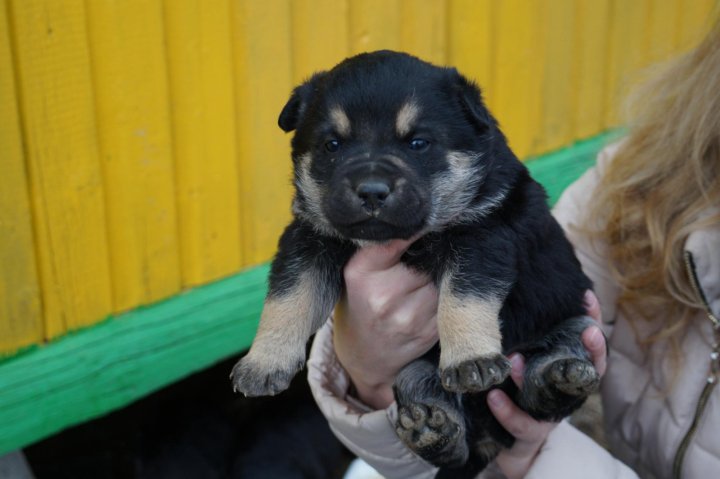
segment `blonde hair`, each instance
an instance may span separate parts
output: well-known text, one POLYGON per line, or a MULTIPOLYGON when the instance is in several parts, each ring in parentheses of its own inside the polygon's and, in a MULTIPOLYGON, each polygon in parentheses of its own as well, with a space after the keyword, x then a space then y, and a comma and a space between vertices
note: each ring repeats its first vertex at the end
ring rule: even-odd
POLYGON ((593 199, 594 206, 589 218, 602 218, 605 229, 596 232, 609 246, 609 259, 622 289, 618 306, 627 312, 630 319, 640 316, 648 320, 663 319, 655 334, 642 341, 647 344, 684 333, 690 321, 702 304, 694 291, 687 274, 684 255, 684 243, 691 232, 720 222, 718 210, 709 216, 713 206, 720 207, 720 21, 716 21, 711 31, 695 49, 666 65, 630 97, 628 110, 632 119, 628 122, 629 132, 606 171, 593 199))

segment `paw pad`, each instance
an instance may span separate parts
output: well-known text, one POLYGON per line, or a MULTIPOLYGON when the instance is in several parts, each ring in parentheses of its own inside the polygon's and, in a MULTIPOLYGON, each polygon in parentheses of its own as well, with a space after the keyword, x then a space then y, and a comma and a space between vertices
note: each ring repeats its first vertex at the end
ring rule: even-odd
POLYGON ((507 358, 501 354, 465 361, 455 366, 445 368, 441 373, 443 387, 449 391, 462 393, 483 391, 503 382, 508 377, 511 367, 507 358))

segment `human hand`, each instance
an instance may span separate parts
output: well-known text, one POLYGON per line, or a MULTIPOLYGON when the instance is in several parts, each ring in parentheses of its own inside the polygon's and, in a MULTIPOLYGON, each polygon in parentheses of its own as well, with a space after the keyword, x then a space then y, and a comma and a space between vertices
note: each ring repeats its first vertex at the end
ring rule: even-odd
POLYGON ((437 306, 437 289, 429 278, 413 271, 400 262, 400 258, 413 241, 395 240, 386 244, 369 246, 361 249, 351 258, 344 270, 345 290, 334 314, 334 346, 339 361, 348 373, 361 401, 370 406, 379 409, 385 408, 394 401, 392 387, 395 377, 403 367, 429 350, 438 341, 436 316, 437 306))
MULTIPOLYGON (((511 448, 502 450, 496 458, 497 465, 508 479, 518 479, 525 476, 549 434, 557 424, 549 422, 541 422, 534 419, 516 405, 512 401, 504 392, 497 389, 488 392, 488 404, 492 412, 503 427, 517 439, 511 448)), ((590 326, 584 330, 581 336, 583 342, 591 357, 593 364, 601 377, 605 372, 607 351, 604 336, 598 326, 590 326)), ((521 354, 515 354, 510 357, 512 367, 511 372, 511 377, 518 387, 522 387, 524 368, 524 360, 521 354)), ((597 298, 592 291, 587 291, 585 298, 587 312, 596 322, 601 323, 601 314, 597 298)))

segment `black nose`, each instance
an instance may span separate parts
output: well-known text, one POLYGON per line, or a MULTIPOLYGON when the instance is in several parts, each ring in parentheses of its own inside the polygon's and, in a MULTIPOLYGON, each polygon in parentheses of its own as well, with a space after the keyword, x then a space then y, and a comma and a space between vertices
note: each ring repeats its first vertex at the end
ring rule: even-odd
POLYGON ((363 202, 363 206, 372 210, 376 210, 380 208, 392 191, 390 183, 388 181, 377 179, 372 179, 361 182, 355 189, 357 195, 363 202))

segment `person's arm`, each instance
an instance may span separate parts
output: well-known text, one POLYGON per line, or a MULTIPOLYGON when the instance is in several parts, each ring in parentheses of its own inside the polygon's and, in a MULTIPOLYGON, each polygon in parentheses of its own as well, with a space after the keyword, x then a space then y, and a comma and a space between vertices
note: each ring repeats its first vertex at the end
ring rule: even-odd
POLYGON ((334 345, 338 360, 348 373, 356 390, 358 398, 371 407, 379 409, 389 406, 394 401, 392 387, 395 378, 403 367, 429 350, 438 340, 436 314, 438 302, 437 289, 428 277, 412 271, 400 262, 400 258, 412 241, 395 240, 383 245, 377 245, 361 249, 351 258, 344 271, 345 291, 335 311, 335 322, 334 345))
POLYGON ((329 322, 317 332, 313 343, 308 364, 308 378, 314 398, 336 437, 355 454, 363 459, 386 478, 430 479, 434 477, 437 469, 414 454, 400 440, 395 431, 395 423, 397 416, 397 410, 394 402, 386 408, 376 409, 364 404, 358 399, 347 373, 338 361, 333 344, 333 323, 329 322))
POLYGON ((334 433, 348 448, 388 478, 433 478, 437 469, 417 456, 402 443, 395 432, 397 413, 392 391, 395 376, 405 365, 425 353, 437 340, 435 313, 437 306, 437 293, 429 278, 413 273, 398 261, 410 241, 394 241, 386 245, 364 248, 355 255, 345 269, 346 291, 336 309, 334 318, 316 334, 308 364, 308 379, 316 401, 334 433))

